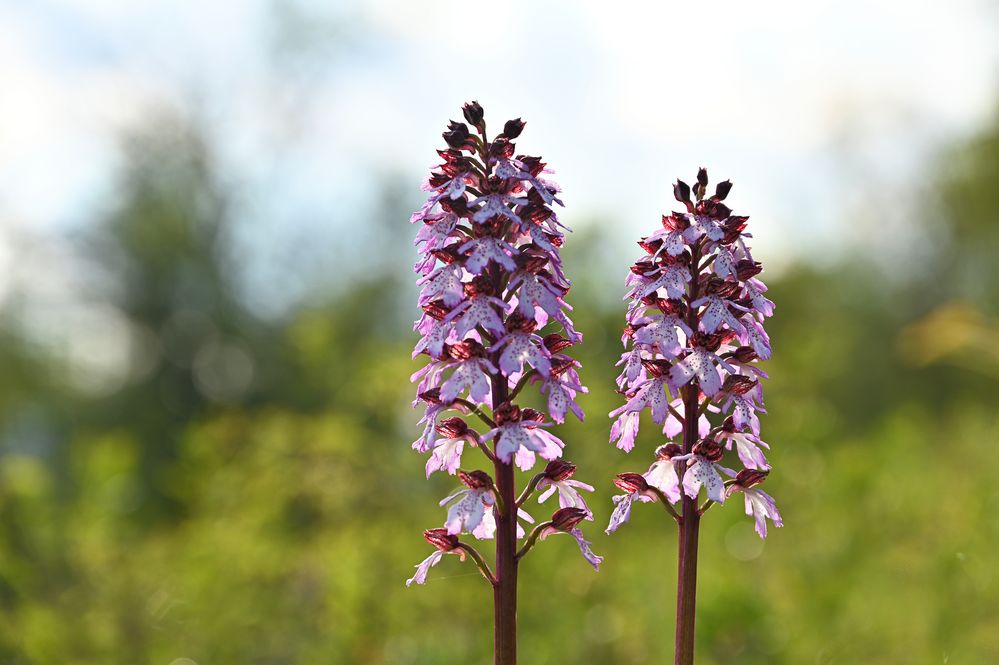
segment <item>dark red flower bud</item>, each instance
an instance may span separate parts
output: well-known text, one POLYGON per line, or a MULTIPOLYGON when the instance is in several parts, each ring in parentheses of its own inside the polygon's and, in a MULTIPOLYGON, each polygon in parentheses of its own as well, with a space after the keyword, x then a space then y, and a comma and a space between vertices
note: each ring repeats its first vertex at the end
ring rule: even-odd
POLYGON ((737 262, 736 267, 737 276, 741 280, 745 281, 762 272, 763 268, 760 262, 751 261, 747 259, 744 259, 737 262))
POLYGON ((712 198, 707 200, 701 201, 697 204, 697 212, 702 215, 717 220, 725 220, 731 214, 731 210, 723 203, 712 198))
POLYGON ((486 471, 478 470, 467 472, 459 470, 458 475, 461 482, 467 487, 471 489, 479 489, 492 488, 494 485, 493 480, 486 471))
POLYGON ((655 454, 657 460, 664 461, 668 461, 677 456, 682 455, 682 448, 678 445, 674 443, 670 443, 661 446, 656 449, 655 454))
POLYGON ((427 542, 440 551, 445 552, 449 552, 457 548, 459 544, 459 540, 457 535, 449 535, 446 528, 435 528, 424 531, 423 536, 427 542))
POLYGON ((463 196, 456 199, 451 199, 447 197, 440 199, 439 204, 444 211, 453 213, 459 217, 466 218, 472 217, 475 211, 469 209, 467 200, 463 196))
POLYGON ((546 421, 546 417, 544 413, 535 409, 527 407, 521 410, 521 421, 533 422, 538 423, 542 423, 546 421))
POLYGON ((648 241, 646 238, 642 238, 638 243, 641 248, 649 254, 655 255, 661 248, 663 244, 663 239, 656 239, 652 241, 648 241))
POLYGON ((481 343, 473 339, 467 339, 452 345, 445 345, 445 351, 447 356, 456 361, 462 362, 474 357, 484 357, 485 351, 481 343))
POLYGON ((519 422, 521 419, 521 411, 520 407, 508 401, 504 401, 495 408, 494 413, 494 419, 498 426, 514 422, 519 422))
POLYGON ((490 296, 495 295, 494 285, 487 275, 479 275, 474 277, 470 282, 464 285, 464 291, 466 296, 472 298, 478 295, 485 295, 490 296))
POLYGON ((739 489, 748 489, 763 482, 769 474, 769 471, 748 468, 742 470, 737 474, 734 485, 739 489))
POLYGON ((543 473, 546 478, 554 482, 562 481, 572 477, 576 469, 576 465, 560 458, 558 458, 548 463, 543 473))
POLYGON ((630 267, 631 272, 637 275, 644 275, 654 269, 656 265, 651 262, 652 261, 642 260, 637 262, 630 267))
POLYGON ((682 213, 673 213, 670 215, 662 215, 662 226, 669 231, 682 231, 689 227, 689 222, 682 213))
POLYGON ((689 185, 678 179, 673 188, 674 194, 677 201, 684 203, 690 206, 691 202, 690 196, 691 192, 689 185))
POLYGON ((531 175, 536 177, 543 171, 546 164, 542 162, 540 157, 533 156, 519 155, 517 158, 523 166, 531 175))
POLYGON ((432 250, 432 255, 446 265, 450 265, 456 262, 464 259, 464 257, 457 252, 456 247, 450 247, 432 250))
POLYGON ((512 157, 514 152, 514 145, 508 141, 505 137, 501 135, 494 140, 488 147, 488 152, 489 156, 499 159, 508 159, 512 157))
POLYGON ((728 298, 739 292, 741 288, 738 282, 726 280, 713 276, 708 279, 704 289, 707 295, 711 295, 718 296, 722 298, 728 298))
POLYGON ((617 475, 613 482, 618 488, 627 493, 643 492, 648 490, 649 486, 647 480, 640 474, 636 473, 626 472, 617 475))
POLYGON ((526 123, 519 118, 518 118, 505 122, 502 134, 509 139, 513 140, 519 137, 523 130, 526 123))
POLYGON ((575 360, 567 356, 560 355, 552 357, 551 361, 551 376, 556 379, 562 375, 565 371, 574 366, 578 366, 578 364, 575 360))
POLYGON ((551 518, 552 526, 559 531, 568 532, 575 528, 578 524, 589 516, 588 511, 575 507, 565 507, 554 512, 551 518))
POLYGON ((418 396, 420 400, 428 404, 437 405, 441 404, 440 395, 440 387, 430 389, 419 394, 418 396))
POLYGON ((704 438, 694 445, 692 452, 703 457, 711 462, 718 462, 724 457, 724 450, 715 440, 708 438, 704 438))
POLYGON ((469 428, 466 422, 461 417, 450 417, 439 422, 435 428, 438 433, 447 438, 455 439, 463 436, 469 432, 469 428))
POLYGON ((528 245, 521 249, 517 259, 524 271, 535 274, 547 265, 549 258, 546 253, 541 252, 535 245, 528 245))
POLYGON ((698 171, 694 191, 696 198, 699 200, 703 199, 705 195, 708 182, 708 175, 705 168, 701 167, 698 171))
POLYGON ((732 183, 728 180, 719 183, 716 186, 714 198, 720 201, 725 199, 729 193, 732 187, 732 183))
POLYGON ((743 395, 751 390, 757 385, 757 381, 749 376, 741 375, 728 375, 725 380, 722 387, 722 392, 730 394, 743 395))
POLYGON ((533 333, 537 326, 535 319, 526 317, 518 310, 516 310, 508 316, 504 326, 508 332, 520 332, 533 333))
POLYGON ((457 150, 461 150, 465 149, 474 150, 474 143, 471 138, 467 125, 453 121, 449 123, 448 130, 442 134, 443 138, 450 148, 457 150))
POLYGON ((546 349, 552 354, 558 353, 567 348, 573 346, 573 342, 558 333, 550 333, 543 338, 543 343, 546 349))
POLYGON ((476 100, 463 105, 463 115, 467 122, 477 127, 481 126, 484 115, 484 111, 481 105, 476 100))
POLYGON ((544 205, 537 206, 529 205, 524 208, 520 214, 521 218, 537 225, 541 224, 549 219, 554 214, 551 209, 544 205))
POLYGON ((750 346, 739 346, 733 353, 732 359, 737 362, 743 364, 748 363, 756 359, 758 356, 755 350, 750 346))
POLYGON ((692 345, 713 352, 717 351, 723 340, 723 334, 718 333, 708 334, 697 330, 690 340, 692 345))
POLYGON ((656 378, 660 378, 668 374, 672 366, 669 361, 662 359, 642 359, 641 362, 644 367, 656 378))
POLYGON ((450 308, 445 305, 443 300, 436 300, 426 304, 422 308, 426 314, 439 321, 446 317, 446 315, 450 312, 450 308))

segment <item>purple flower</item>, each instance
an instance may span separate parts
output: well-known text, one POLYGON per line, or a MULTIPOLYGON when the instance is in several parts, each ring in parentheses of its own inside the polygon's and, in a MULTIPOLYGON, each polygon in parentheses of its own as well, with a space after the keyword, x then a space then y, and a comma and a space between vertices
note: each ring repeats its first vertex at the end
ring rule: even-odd
POLYGON ((739 432, 728 432, 724 430, 718 435, 724 442, 727 449, 731 450, 734 443, 739 458, 745 468, 750 469, 767 470, 771 468, 760 447, 769 448, 768 444, 753 435, 739 432))
POLYGON ((709 397, 714 395, 720 390, 722 383, 719 366, 733 373, 737 372, 730 364, 723 360, 714 353, 704 348, 696 347, 670 370, 670 381, 673 386, 679 388, 696 378, 702 391, 709 397))
POLYGON ((588 389, 581 384, 578 373, 575 368, 580 364, 572 359, 562 355, 553 357, 553 365, 550 375, 542 381, 541 392, 548 396, 547 403, 549 413, 554 421, 559 424, 564 423, 566 414, 570 410, 580 421, 584 420, 584 412, 575 400, 578 393, 587 393, 588 389))
POLYGON ((643 476, 650 486, 657 488, 666 496, 671 503, 677 503, 681 498, 679 478, 676 471, 676 464, 674 459, 681 456, 681 448, 675 444, 666 444, 656 449, 656 460, 643 476))
POLYGON ((484 521, 487 509, 491 509, 495 502, 493 482, 485 472, 476 471, 470 473, 460 472, 459 476, 466 487, 454 492, 440 502, 441 506, 448 506, 447 518, 444 525, 448 534, 472 533, 476 538, 487 539, 492 537, 496 525, 490 520, 484 521))
POLYGON ((490 391, 489 374, 498 373, 496 368, 487 358, 472 357, 457 363, 454 371, 441 387, 441 400, 445 402, 452 402, 467 389, 472 402, 484 402, 490 391))
POLYGON ((467 441, 472 445, 477 445, 477 436, 474 430, 470 429, 461 417, 452 417, 443 421, 436 426, 436 431, 444 436, 434 442, 431 456, 426 463, 426 474, 428 478, 434 471, 443 470, 453 476, 459 468, 464 445, 467 441))
POLYGON ((693 334, 685 322, 672 315, 667 315, 660 318, 651 320, 651 322, 639 328, 635 334, 635 343, 647 345, 652 350, 657 351, 665 357, 673 358, 680 352, 681 348, 677 330, 682 330, 687 337, 693 334))
POLYGON ((531 469, 535 462, 535 453, 540 454, 543 459, 552 460, 560 456, 564 443, 543 428, 548 424, 534 420, 515 420, 500 425, 483 436, 483 440, 490 440, 497 437, 496 454, 503 462, 508 463, 515 459, 517 466, 523 470, 531 469))
POLYGON ((577 541, 584 559, 592 565, 594 569, 598 570, 603 557, 597 555, 592 551, 590 542, 586 540, 581 530, 575 527, 582 519, 589 519, 589 511, 574 507, 564 507, 554 513, 549 525, 541 529, 539 537, 542 541, 552 534, 565 533, 570 535, 577 541))
POLYGON ((614 496, 615 509, 612 513, 609 524, 605 532, 609 534, 614 532, 622 525, 630 520, 631 508, 634 501, 646 503, 654 501, 658 498, 650 488, 648 481, 641 474, 629 473, 618 474, 614 481, 616 486, 625 491, 625 494, 614 496))
POLYGON ((735 481, 727 490, 729 495, 737 491, 743 492, 745 497, 745 513, 755 517, 756 531, 761 538, 765 538, 767 534, 766 519, 770 519, 776 527, 783 527, 783 522, 775 502, 771 496, 762 490, 755 487, 765 479, 768 472, 748 469, 739 473, 735 481))
POLYGON ((545 502, 551 495, 558 493, 560 508, 576 508, 586 511, 586 519, 593 519, 590 511, 583 497, 577 490, 582 489, 593 493, 594 489, 591 485, 570 478, 575 472, 576 466, 559 458, 550 462, 546 467, 543 478, 537 484, 537 490, 543 490, 538 499, 539 503, 545 502))
POLYGON ((629 452, 634 448, 635 441, 639 430, 640 414, 638 411, 625 411, 615 421, 611 427, 610 438, 611 442, 616 444, 619 449, 629 452))
MULTIPOLYGON (((638 242, 644 253, 631 267, 625 282, 628 289, 622 354, 617 385, 627 402, 611 412, 610 440, 625 451, 633 450, 645 410, 661 426, 665 439, 678 441, 658 448, 653 462, 634 489, 614 498, 615 506, 608 533, 628 520, 633 503, 652 501, 658 491, 670 504, 680 503, 682 513, 695 508, 702 486, 711 502, 722 503, 734 488, 746 494, 747 508, 757 519, 758 529, 764 534, 763 518, 781 521, 771 498, 760 490, 724 478, 765 473, 771 468, 764 451, 770 447, 760 438, 760 413, 764 413, 761 380, 768 376, 757 364, 772 357, 772 345, 763 323, 774 314, 774 303, 766 297, 767 287, 759 277, 762 267, 748 248, 747 217, 734 215, 724 202, 731 189, 731 182, 721 182, 709 196, 707 171, 700 169, 694 187, 677 180, 673 194, 686 210, 662 216, 662 226, 638 242), (741 465, 740 474, 724 465, 727 453, 741 465)), ((683 526, 683 516, 675 511, 673 517, 683 526)))
MULTIPOLYGON (((414 407, 425 407, 420 423, 423 432, 411 447, 427 456, 424 469, 428 477, 439 470, 459 477, 464 485, 440 503, 448 509, 442 532, 449 537, 463 533, 510 542, 525 535, 519 520, 534 521, 517 504, 516 474, 502 472, 507 464, 528 471, 541 459, 559 459, 565 444, 547 428, 564 422, 569 411, 581 420, 585 416, 576 399, 587 392, 578 375, 580 364, 568 354, 569 347, 583 340, 568 315, 572 308, 566 301, 571 285, 564 271, 560 252, 567 232, 551 206, 560 205, 559 188, 544 175, 551 172, 540 157, 518 154, 514 142, 525 128, 522 120, 511 120, 488 136, 482 106, 473 101, 461 109, 467 123, 452 121, 443 135, 447 148, 437 151, 441 159, 422 186, 429 198, 409 219, 417 225, 415 245, 420 255, 414 266, 422 314, 413 327, 419 337, 412 356, 426 363, 411 376, 418 388, 414 407), (530 389, 543 394, 548 414, 516 404, 530 389), (496 470, 495 479, 484 471, 462 471, 470 457, 481 455, 496 470), (486 428, 474 431, 465 419, 477 418, 486 428)), ((519 565, 519 556, 509 561, 509 549, 498 548, 495 578, 472 545, 437 539, 437 551, 421 564, 411 581, 422 583, 428 571, 446 552, 467 553, 498 591, 517 575, 500 568, 519 565)), ((541 483, 542 498, 558 493, 563 508, 587 508, 579 492, 593 488, 576 480, 550 478, 541 483)), ((573 534, 590 564, 600 563, 577 528, 561 525, 558 531, 573 534)))
POLYGON ((522 371, 525 362, 529 364, 545 377, 549 376, 551 369, 550 355, 544 346, 541 338, 533 333, 515 331, 508 334, 496 342, 493 348, 504 348, 499 361, 500 370, 509 376, 522 371))
POLYGON ((457 554, 462 561, 465 557, 465 552, 459 548, 459 541, 457 537, 448 533, 445 529, 438 528, 425 531, 424 538, 437 549, 429 556, 416 566, 417 570, 414 576, 406 581, 407 587, 414 583, 421 584, 425 583, 429 569, 437 564, 442 559, 444 554, 457 554))

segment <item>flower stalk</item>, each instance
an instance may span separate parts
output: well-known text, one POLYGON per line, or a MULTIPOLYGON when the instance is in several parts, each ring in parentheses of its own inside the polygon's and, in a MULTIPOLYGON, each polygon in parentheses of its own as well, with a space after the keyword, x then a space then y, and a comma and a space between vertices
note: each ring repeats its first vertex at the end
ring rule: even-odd
POLYGON ((531 548, 551 533, 568 533, 575 538, 585 559, 596 568, 602 559, 591 552, 576 523, 593 517, 577 489, 593 488, 571 479, 576 467, 560 458, 565 444, 547 429, 554 423, 563 423, 568 412, 584 417, 575 397, 587 391, 578 380, 579 363, 565 352, 582 339, 568 315, 571 308, 564 300, 571 287, 563 272, 560 253, 565 234, 552 205, 561 205, 556 184, 547 179, 548 170, 541 158, 515 154, 515 142, 525 127, 520 119, 508 121, 494 139, 488 139, 482 106, 473 101, 462 108, 466 123, 451 122, 443 136, 448 148, 437 152, 444 162, 435 167, 423 188, 431 196, 410 221, 420 226, 415 241, 421 256, 415 267, 421 289, 419 304, 425 314, 414 324, 421 337, 413 353, 429 360, 412 378, 419 383, 415 405, 424 405, 423 432, 412 448, 430 455, 426 467, 427 477, 439 470, 458 477, 463 485, 440 503, 449 508, 443 529, 431 530, 436 551, 421 564, 410 582, 424 583, 428 570, 448 552, 471 557, 493 589, 495 664, 516 664, 518 565, 531 548), (558 492, 561 507, 517 550, 525 534, 520 521, 535 522, 522 506, 536 489, 544 489, 539 502, 558 492), (456 538, 465 533, 495 543, 494 565, 491 570, 477 551, 456 538), (491 464, 491 472, 459 470, 466 447, 478 448, 491 464), (547 398, 547 411, 519 406, 515 400, 531 385, 547 398), (539 456, 549 462, 543 473, 534 474, 518 497, 518 474, 534 467, 539 456), (460 416, 444 417, 450 411, 475 415, 487 430, 478 432, 460 416))
POLYGON ((773 314, 774 304, 764 296, 767 288, 757 276, 762 270, 746 243, 748 218, 734 215, 724 203, 732 183, 720 182, 712 196, 707 195, 708 173, 700 168, 694 188, 678 180, 673 194, 686 210, 663 216, 662 229, 638 242, 646 254, 630 268, 627 322, 622 340, 626 348, 619 363, 624 368, 616 383, 628 402, 612 412, 611 441, 626 452, 634 449, 643 410, 649 410, 654 423, 661 426, 666 442, 655 450, 655 460, 646 473, 620 473, 613 482, 626 493, 613 497, 616 505, 606 532, 611 533, 629 520, 632 504, 662 500, 678 526, 678 567, 674 663, 688 665, 694 663, 698 542, 701 517, 714 503, 721 504, 735 492, 743 492, 747 514, 755 516, 757 533, 765 538, 767 518, 779 527, 783 524, 772 497, 755 487, 766 478, 771 468, 762 451, 770 447, 760 437, 759 413, 765 413, 760 380, 768 376, 757 364, 771 356, 771 345, 762 323, 773 314), (722 464, 727 454, 735 456, 743 468, 738 472, 722 464), (702 486, 708 497, 699 508, 698 501, 702 486))

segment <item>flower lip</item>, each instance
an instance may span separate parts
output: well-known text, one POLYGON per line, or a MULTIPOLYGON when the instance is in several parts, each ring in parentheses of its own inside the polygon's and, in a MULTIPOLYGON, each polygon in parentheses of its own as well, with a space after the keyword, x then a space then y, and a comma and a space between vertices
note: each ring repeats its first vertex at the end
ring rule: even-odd
POLYGON ((474 490, 479 489, 491 489, 494 484, 492 479, 485 471, 479 470, 469 472, 463 471, 458 472, 459 479, 467 487, 474 490))
POLYGON ((647 480, 641 474, 630 472, 617 474, 613 482, 618 488, 630 494, 647 491, 649 487, 647 480))
POLYGON ((578 524, 589 516, 589 511, 576 507, 565 507, 554 512, 551 518, 552 526, 559 531, 568 532, 575 528, 578 524))
POLYGON ((543 473, 546 478, 553 482, 563 481, 569 479, 574 473, 576 469, 576 465, 561 458, 558 458, 548 463, 543 473))
POLYGON ((423 536, 427 542, 434 546, 438 550, 442 552, 449 552, 455 549, 459 546, 459 540, 457 535, 449 535, 446 528, 435 528, 424 531, 423 536))

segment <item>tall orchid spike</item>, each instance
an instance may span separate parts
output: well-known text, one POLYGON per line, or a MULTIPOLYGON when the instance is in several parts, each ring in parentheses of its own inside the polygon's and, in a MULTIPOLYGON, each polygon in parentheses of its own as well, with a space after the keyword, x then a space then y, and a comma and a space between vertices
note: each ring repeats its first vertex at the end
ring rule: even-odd
POLYGON ((642 411, 648 409, 667 442, 657 448, 654 461, 645 474, 620 474, 614 483, 626 493, 614 497, 616 507, 606 532, 613 532, 628 520, 633 502, 661 501, 678 523, 680 534, 676 664, 692 664, 698 526, 702 513, 715 503, 722 503, 735 492, 743 492, 747 514, 755 516, 758 535, 766 536, 766 518, 778 527, 783 524, 773 498, 757 487, 771 471, 763 450, 770 447, 761 439, 758 413, 764 413, 761 380, 768 377, 757 362, 771 358, 771 343, 762 323, 774 313, 774 304, 766 296, 767 286, 757 277, 763 268, 753 257, 746 242, 748 217, 734 215, 724 202, 732 183, 720 182, 713 195, 707 196, 707 171, 700 168, 693 188, 678 180, 673 195, 686 209, 662 217, 662 228, 637 243, 646 252, 632 267, 626 282, 629 290, 621 374, 617 381, 628 402, 612 412, 611 441, 626 452, 634 449, 642 411), (743 468, 737 472, 724 464, 730 450, 743 468), (697 502, 702 486, 708 499, 699 507, 697 502))
POLYGON ((466 532, 479 539, 495 539, 495 575, 485 567, 482 574, 494 587, 496 664, 511 665, 516 661, 516 589, 518 563, 536 542, 556 532, 574 536, 585 559, 596 568, 601 558, 592 553, 577 524, 593 517, 578 491, 593 488, 571 478, 576 467, 560 460, 565 444, 549 430, 553 422, 563 423, 568 413, 584 417, 576 398, 587 391, 578 378, 579 363, 565 352, 583 338, 574 328, 565 298, 570 289, 560 258, 565 229, 551 206, 562 203, 544 162, 538 157, 515 155, 514 141, 525 128, 521 119, 508 121, 499 134, 489 141, 482 107, 474 101, 463 107, 465 123, 451 122, 443 136, 448 146, 423 187, 430 195, 425 205, 412 216, 420 259, 415 265, 423 314, 414 327, 421 336, 413 355, 429 357, 426 365, 412 376, 418 384, 416 405, 424 403, 423 432, 412 448, 431 455, 426 465, 427 476, 439 470, 458 475, 464 486, 441 502, 449 508, 442 535, 432 542, 437 549, 409 582, 423 583, 428 569, 449 552, 469 553, 476 563, 484 561, 472 547, 453 539, 466 532), (521 507, 538 487, 559 494, 561 507, 550 520, 535 527, 519 552, 517 540, 526 535, 518 520, 534 521, 521 507), (519 406, 515 400, 526 386, 533 386, 546 396, 547 413, 519 406), (514 466, 526 472, 536 465, 538 456, 550 462, 546 471, 535 475, 518 497, 514 466), (474 448, 493 466, 493 473, 458 471, 474 448), (473 413, 480 423, 466 421, 473 413))

